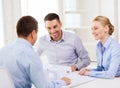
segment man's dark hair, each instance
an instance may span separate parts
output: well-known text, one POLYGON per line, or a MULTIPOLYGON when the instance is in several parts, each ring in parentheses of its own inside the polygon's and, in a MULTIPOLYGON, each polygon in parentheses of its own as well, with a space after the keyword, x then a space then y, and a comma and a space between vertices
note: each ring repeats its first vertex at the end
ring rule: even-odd
POLYGON ((59 16, 55 13, 50 13, 46 15, 44 19, 44 21, 51 21, 55 19, 57 19, 59 22, 60 20, 59 16))
POLYGON ((27 37, 34 29, 37 33, 38 29, 38 23, 36 19, 31 16, 24 16, 20 18, 17 23, 16 27, 17 31, 17 34, 18 36, 27 37))

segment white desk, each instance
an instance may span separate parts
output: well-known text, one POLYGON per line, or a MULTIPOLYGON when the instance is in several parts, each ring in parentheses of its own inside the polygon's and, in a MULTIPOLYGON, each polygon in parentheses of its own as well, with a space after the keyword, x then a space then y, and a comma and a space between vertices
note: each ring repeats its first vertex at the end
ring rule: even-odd
POLYGON ((113 79, 101 79, 99 78, 88 83, 81 85, 80 85, 76 87, 72 87, 75 88, 120 88, 120 77, 113 79))
POLYGON ((81 76, 77 73, 79 72, 72 72, 66 75, 67 78, 68 76, 71 80, 71 84, 67 86, 61 87, 64 88, 77 88, 78 86, 86 84, 95 80, 97 79, 92 77, 86 76, 81 76))
MULTIPOLYGON (((69 74, 67 74, 66 75, 65 70, 69 69, 68 70, 70 69, 67 67, 61 68, 61 66, 59 67, 54 66, 52 67, 48 66, 46 67, 50 67, 51 70, 51 68, 54 69, 58 69, 53 71, 57 71, 55 73, 59 76, 63 76, 61 75, 69 77, 72 79, 72 84, 71 84, 67 86, 61 87, 64 88, 120 88, 120 77, 117 77, 113 79, 103 79, 90 77, 86 76, 82 76, 78 75, 78 73, 77 72, 73 72, 69 74), (64 73, 62 74, 57 74, 59 73, 64 73)), ((34 88, 33 86, 32 88, 34 88)))
POLYGON ((67 86, 63 86, 62 88, 73 88, 84 84, 94 81, 92 80, 96 80, 97 79, 92 77, 86 76, 80 76, 77 71, 73 72, 71 72, 71 68, 67 66, 63 66, 57 65, 46 64, 45 66, 44 64, 44 69, 46 72, 44 73, 47 73, 46 76, 49 80, 53 80, 60 79, 60 78, 65 76, 66 77, 70 78, 71 80, 71 84, 67 86))

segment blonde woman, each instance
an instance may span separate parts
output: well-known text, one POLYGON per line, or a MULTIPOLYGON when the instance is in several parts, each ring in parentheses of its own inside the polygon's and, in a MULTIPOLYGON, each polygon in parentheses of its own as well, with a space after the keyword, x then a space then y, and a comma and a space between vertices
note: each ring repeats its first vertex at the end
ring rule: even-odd
POLYGON ((81 69, 79 72, 80 75, 84 75, 100 78, 114 78, 116 76, 120 76, 120 44, 113 39, 112 38, 111 36, 114 31, 114 26, 113 26, 108 18, 104 16, 98 16, 93 20, 92 25, 92 33, 97 41, 98 40, 99 40, 97 45, 96 48, 97 64, 97 68, 93 69, 89 69, 85 68, 81 69))

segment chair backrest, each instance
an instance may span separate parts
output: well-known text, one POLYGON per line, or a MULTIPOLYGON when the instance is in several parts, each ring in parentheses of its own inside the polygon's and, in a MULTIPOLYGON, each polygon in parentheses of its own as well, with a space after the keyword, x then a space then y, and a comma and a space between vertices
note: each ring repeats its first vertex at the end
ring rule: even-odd
POLYGON ((8 70, 2 67, 0 67, 0 88, 15 88, 14 84, 8 71, 6 71, 8 70))

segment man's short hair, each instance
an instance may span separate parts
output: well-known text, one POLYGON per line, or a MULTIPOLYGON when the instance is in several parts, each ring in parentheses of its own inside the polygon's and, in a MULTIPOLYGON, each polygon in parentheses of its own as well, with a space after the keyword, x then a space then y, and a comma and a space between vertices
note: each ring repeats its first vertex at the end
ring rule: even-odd
POLYGON ((20 18, 17 23, 16 27, 17 31, 17 34, 18 36, 27 37, 34 29, 37 33, 38 29, 38 23, 36 19, 31 16, 24 16, 20 18))
POLYGON ((44 19, 44 21, 51 21, 55 19, 57 19, 59 22, 60 20, 59 16, 55 13, 50 13, 46 15, 44 19))

